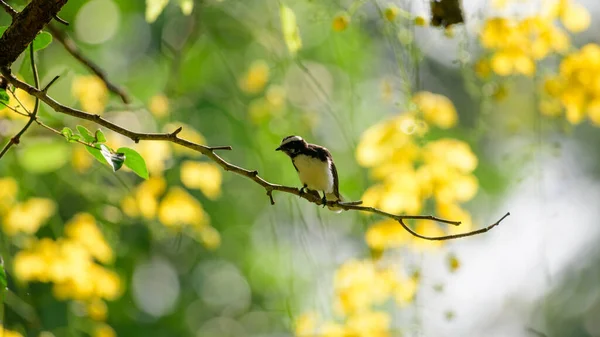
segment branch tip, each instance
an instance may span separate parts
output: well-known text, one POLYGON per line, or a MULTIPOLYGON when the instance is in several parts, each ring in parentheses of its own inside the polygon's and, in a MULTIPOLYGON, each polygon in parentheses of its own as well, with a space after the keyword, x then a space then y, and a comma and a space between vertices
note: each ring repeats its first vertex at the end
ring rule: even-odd
POLYGON ((170 134, 171 137, 176 138, 177 134, 178 134, 182 131, 182 127, 181 126, 179 127, 174 131, 170 134))
POLYGON ((217 146, 213 147, 209 147, 207 148, 211 151, 220 150, 232 150, 232 147, 230 146, 217 146))
POLYGON ((270 190, 266 190, 268 191, 266 192, 268 196, 270 199, 270 201, 271 205, 275 205, 275 202, 272 195, 272 190, 268 189, 270 190))
POLYGON ((60 78, 60 75, 56 75, 42 90, 42 92, 47 93, 47 92, 52 85, 60 78))

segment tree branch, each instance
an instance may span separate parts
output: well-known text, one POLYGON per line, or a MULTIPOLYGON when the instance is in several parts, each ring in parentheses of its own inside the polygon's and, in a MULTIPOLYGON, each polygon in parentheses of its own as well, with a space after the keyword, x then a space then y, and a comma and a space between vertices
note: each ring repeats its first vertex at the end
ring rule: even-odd
POLYGON ((125 90, 109 81, 105 72, 96 64, 87 57, 83 55, 73 40, 64 32, 51 24, 47 28, 56 40, 60 42, 69 53, 103 81, 108 89, 119 96, 124 103, 128 104, 131 100, 125 90))
POLYGON ((34 39, 43 28, 47 24, 55 17, 67 0, 32 0, 18 15, 11 12, 4 1, 2 6, 13 18, 12 23, 0 38, 0 68, 9 67, 34 39))
MULTIPOLYGON (((29 115, 29 120, 21 130, 13 137, 9 141, 0 152, 0 158, 2 158, 12 146, 20 143, 20 138, 36 119, 39 108, 39 99, 36 97, 33 111, 29 115)), ((39 78, 35 61, 34 54, 33 43, 31 43, 29 48, 30 54, 30 58, 33 76, 36 87, 39 87, 39 78)), ((12 94, 16 97, 14 93, 12 94)), ((24 110, 26 108, 23 106, 24 110)))
POLYGON ((3 0, 0 0, 0 5, 14 20, 18 13, 16 10, 15 10, 7 3, 3 0))
MULTIPOLYGON (((246 169, 228 162, 214 152, 218 150, 232 150, 229 146, 210 147, 194 143, 178 137, 181 127, 170 133, 142 133, 129 130, 111 122, 98 115, 69 107, 59 103, 47 95, 47 93, 19 80, 6 68, 0 68, 1 72, 10 83, 16 87, 23 90, 44 102, 56 111, 81 119, 88 120, 127 137, 137 143, 142 140, 167 141, 192 149, 205 155, 225 170, 248 178, 264 188, 271 204, 275 203, 272 194, 274 190, 295 195, 315 204, 325 206, 320 197, 314 194, 303 192, 297 188, 271 183, 259 176, 258 171, 246 169)), ((360 206, 360 202, 351 202, 347 203, 341 202, 329 201, 325 203, 330 206, 335 206, 345 210, 354 210, 372 213, 396 220, 410 233, 417 237, 428 240, 449 240, 484 233, 495 227, 510 214, 508 213, 495 223, 482 229, 462 234, 437 237, 429 237, 423 236, 411 230, 403 221, 410 219, 430 220, 453 225, 460 225, 459 221, 446 220, 431 216, 413 215, 397 215, 385 212, 374 207, 360 206)))

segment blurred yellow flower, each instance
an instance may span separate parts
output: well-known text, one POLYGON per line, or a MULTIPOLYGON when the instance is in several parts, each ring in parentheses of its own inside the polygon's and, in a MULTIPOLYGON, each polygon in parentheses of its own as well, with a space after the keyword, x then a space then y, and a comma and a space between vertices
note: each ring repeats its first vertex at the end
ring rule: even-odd
POLYGON ((364 337, 386 337, 390 336, 389 330, 391 321, 391 318, 389 314, 385 312, 369 311, 353 315, 348 318, 346 325, 349 331, 349 336, 364 337))
POLYGON ((83 245, 88 252, 99 261, 105 263, 111 263, 114 257, 112 249, 105 240, 101 232, 98 228, 95 220, 92 215, 85 213, 78 213, 65 226, 65 230, 66 236, 83 245))
POLYGON ((217 164, 205 162, 184 161, 181 166, 181 181, 187 188, 200 189, 206 196, 208 198, 213 200, 219 197, 221 193, 222 175, 222 170, 217 164))
POLYGON ((20 333, 16 331, 5 329, 1 324, 0 326, 0 337, 22 337, 24 336, 20 333))
POLYGON ((460 267, 460 262, 456 256, 457 255, 451 254, 448 257, 448 267, 451 272, 453 272, 457 271, 460 267))
POLYGON ((171 145, 167 142, 142 142, 134 147, 144 159, 147 167, 150 174, 162 174, 166 167, 166 163, 171 157, 171 145))
POLYGON ((559 0, 559 12, 560 18, 562 22, 566 29, 574 33, 585 31, 590 25, 591 21, 591 17, 587 9, 583 6, 574 2, 566 0, 559 0))
POLYGON ((318 315, 314 312, 306 312, 297 317, 295 321, 295 336, 312 336, 317 333, 318 315))
POLYGON ((151 97, 148 106, 150 111, 155 117, 160 118, 167 116, 169 113, 169 99, 163 94, 159 94, 151 97))
MULTIPOLYGON (((168 124, 163 128, 164 132, 172 132, 178 128, 178 127, 182 127, 182 131, 177 136, 181 138, 200 145, 206 145, 206 141, 205 137, 191 126, 187 124, 180 122, 174 122, 168 124)), ((183 155, 191 157, 198 157, 202 155, 201 153, 192 149, 187 148, 177 144, 173 144, 173 152, 177 155, 183 155)))
POLYGON ((365 235, 365 237, 367 244, 371 249, 382 250, 392 248, 398 248, 410 240, 410 234, 403 228, 400 225, 397 221, 391 219, 387 219, 375 223, 370 226, 365 235))
MULTIPOLYGON (((15 92, 16 98, 14 97, 12 92, 6 91, 9 95, 9 99, 8 106, 24 114, 26 114, 33 111, 35 101, 33 97, 21 89, 17 89, 15 92), (23 105, 22 107, 21 102, 23 105)), ((13 111, 7 107, 0 103, 0 118, 5 116, 10 119, 17 120, 26 120, 29 118, 13 111)), ((23 80, 21 76, 17 76, 21 80, 23 80)))
POLYGON ((414 24, 417 26, 427 26, 427 21, 424 17, 420 16, 416 16, 414 20, 414 24))
POLYGON ((423 115, 423 119, 443 129, 445 129, 455 126, 458 119, 457 113, 452 101, 445 96, 425 91, 417 92, 413 97, 412 100, 419 108, 423 115))
POLYGON ((108 89, 102 80, 98 77, 94 75, 84 75, 82 76, 78 76, 73 80, 72 87, 72 93, 79 101, 83 110, 93 114, 100 114, 103 112, 108 99, 108 89))
POLYGON ((165 226, 181 228, 186 225, 194 225, 199 226, 208 224, 208 217, 205 213, 200 203, 183 189, 179 187, 171 187, 161 202, 158 211, 158 218, 165 226))
POLYGON ((468 144, 460 140, 448 138, 444 138, 428 143, 424 148, 423 159, 425 163, 434 166, 440 166, 445 165, 454 168, 463 173, 471 173, 477 166, 478 160, 474 153, 471 150, 468 144))
POLYGON ((18 187, 16 180, 10 177, 5 178, 0 178, 0 200, 3 200, 0 204, 0 214, 5 213, 16 200, 17 193, 18 187))
POLYGON ((250 66, 248 70, 243 77, 239 79, 238 84, 241 90, 249 94, 255 94, 261 92, 265 87, 268 82, 269 78, 269 65, 263 60, 255 60, 250 66))
POLYGON ((104 323, 100 324, 95 328, 93 333, 91 337, 117 337, 116 332, 108 325, 104 323))
POLYGON ((399 8, 397 6, 393 5, 389 5, 384 11, 384 14, 385 18, 389 21, 394 21, 397 16, 399 12, 399 8))
POLYGON ((72 156, 71 159, 72 165, 75 170, 80 173, 84 173, 92 166, 94 159, 90 154, 85 148, 85 146, 73 146, 72 156))
MULTIPOLYGON (((442 236, 447 234, 442 230, 438 224, 432 221, 422 220, 418 220, 413 230, 417 233, 424 236, 433 237, 442 236)), ((413 236, 412 245, 413 247, 419 250, 430 250, 438 248, 443 245, 443 241, 436 241, 424 240, 413 236)))
POLYGON ((338 14, 333 18, 332 25, 332 29, 337 32, 341 32, 347 28, 350 22, 350 17, 347 13, 343 12, 338 14))
POLYGON ((372 260, 357 261, 359 260, 348 260, 335 272, 334 285, 336 300, 334 304, 336 312, 343 316, 348 316, 357 313, 368 311, 372 305, 382 304, 390 297, 395 286, 395 281, 394 272, 390 270, 382 269, 377 268, 372 260))
POLYGON ((144 181, 139 185, 136 188, 133 195, 127 196, 121 201, 121 208, 125 214, 131 217, 136 217, 139 215, 147 219, 153 219, 156 215, 158 207, 158 199, 164 192, 166 185, 164 178, 152 176, 149 179, 144 181))
POLYGON ((54 213, 56 207, 54 202, 52 200, 43 198, 32 198, 24 202, 14 205, 5 213, 3 220, 3 230, 8 235, 14 235, 20 232, 27 234, 34 234, 54 213))
POLYGON ((414 299, 418 289, 418 279, 414 277, 406 278, 400 280, 395 288, 395 292, 394 296, 397 304, 404 306, 412 302, 414 299))
POLYGON ((93 319, 97 321, 103 321, 106 319, 108 310, 105 302, 99 298, 95 298, 90 301, 86 304, 86 311, 88 316, 93 319))
POLYGON ((204 225, 197 229, 199 235, 200 241, 206 248, 210 250, 214 250, 220 246, 221 242, 221 237, 218 231, 213 227, 208 225, 204 225))

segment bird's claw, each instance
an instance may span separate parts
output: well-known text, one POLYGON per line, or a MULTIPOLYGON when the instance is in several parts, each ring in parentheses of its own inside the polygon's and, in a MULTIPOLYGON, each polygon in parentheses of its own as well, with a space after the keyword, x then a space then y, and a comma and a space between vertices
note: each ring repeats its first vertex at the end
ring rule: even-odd
POLYGON ((323 208, 325 208, 327 205, 327 200, 325 195, 324 195, 321 200, 322 204, 323 204, 323 208))

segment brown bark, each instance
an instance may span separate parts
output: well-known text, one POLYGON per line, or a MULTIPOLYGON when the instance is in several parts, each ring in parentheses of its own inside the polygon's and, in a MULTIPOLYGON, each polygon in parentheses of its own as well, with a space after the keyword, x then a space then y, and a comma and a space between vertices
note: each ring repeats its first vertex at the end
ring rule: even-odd
POLYGON ((27 47, 44 27, 47 24, 55 17, 67 0, 32 0, 22 11, 13 17, 13 22, 0 38, 0 68, 8 68, 27 47))

